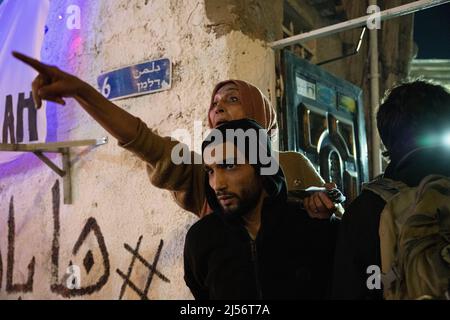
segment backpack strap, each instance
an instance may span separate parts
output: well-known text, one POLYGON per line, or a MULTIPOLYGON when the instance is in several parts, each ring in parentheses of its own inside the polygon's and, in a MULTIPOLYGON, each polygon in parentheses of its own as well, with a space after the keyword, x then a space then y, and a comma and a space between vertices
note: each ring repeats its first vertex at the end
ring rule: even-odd
MULTIPOLYGON (((362 191, 367 190, 377 195, 383 199, 387 203, 395 196, 408 187, 407 185, 399 181, 397 181, 387 178, 385 178, 383 174, 381 174, 368 183, 363 184, 362 191)), ((395 266, 391 266, 388 272, 381 275, 384 291, 391 287, 394 282, 399 279, 399 275, 397 270, 395 266)), ((383 212, 379 213, 382 214, 383 212)), ((381 241, 381 235, 380 238, 381 241)))
POLYGON ((431 174, 422 179, 417 189, 418 189, 418 194, 421 194, 425 192, 426 188, 430 188, 430 186, 431 186, 438 189, 439 190, 444 190, 441 192, 448 194, 449 194, 448 189, 449 191, 450 183, 450 177, 448 177, 441 175, 433 174, 431 174))
POLYGON ((393 180, 385 177, 381 174, 371 181, 362 185, 362 191, 366 190, 370 191, 381 197, 386 203, 394 196, 404 189, 408 188, 408 186, 402 182, 393 180))

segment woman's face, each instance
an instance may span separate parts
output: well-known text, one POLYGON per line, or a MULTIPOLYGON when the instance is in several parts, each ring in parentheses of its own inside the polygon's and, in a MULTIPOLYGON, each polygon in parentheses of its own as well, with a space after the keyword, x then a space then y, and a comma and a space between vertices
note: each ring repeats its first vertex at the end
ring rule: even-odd
POLYGON ((233 83, 227 83, 218 90, 214 96, 213 103, 209 111, 209 117, 214 128, 223 123, 233 120, 237 120, 242 119, 246 117, 242 103, 240 92, 237 86, 233 83))

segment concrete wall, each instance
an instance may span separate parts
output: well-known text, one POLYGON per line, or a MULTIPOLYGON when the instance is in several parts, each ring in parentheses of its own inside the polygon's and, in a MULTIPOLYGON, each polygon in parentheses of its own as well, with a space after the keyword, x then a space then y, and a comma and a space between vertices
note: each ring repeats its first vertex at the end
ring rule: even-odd
MULTIPOLYGON (((186 231, 197 220, 195 216, 178 208, 167 191, 157 189, 150 184, 146 175, 144 163, 132 154, 119 147, 111 136, 108 144, 95 148, 72 148, 72 171, 73 205, 64 205, 62 179, 31 155, 26 155, 11 163, 0 167, 0 299, 61 299, 65 298, 88 299, 116 299, 123 294, 123 299, 192 299, 191 295, 183 280, 183 248, 186 231), (147 293, 139 294, 125 284, 121 273, 127 275, 130 270, 130 281, 143 291, 152 272, 139 259, 130 267, 138 241, 140 245, 139 255, 156 268, 147 293), (79 267, 81 278, 81 288, 73 291, 66 288, 67 268, 71 264, 79 267)), ((249 25, 244 31, 240 31, 239 21, 232 22, 230 29, 223 31, 215 28, 213 1, 177 0, 52 0, 42 52, 42 59, 78 76, 96 87, 97 75, 110 70, 162 57, 171 57, 173 65, 173 84, 170 90, 134 98, 119 100, 117 104, 140 118, 162 135, 169 135, 177 128, 193 129, 193 121, 200 120, 206 125, 206 111, 214 83, 229 78, 239 78, 253 82, 273 98, 275 80, 273 51, 265 46, 265 40, 277 34, 270 28, 258 36, 253 32, 267 15, 249 25), (81 29, 69 30, 66 26, 66 10, 69 5, 77 5, 81 11, 81 29)), ((98 138, 109 135, 72 100, 68 98, 66 107, 49 104, 47 110, 49 141, 59 141, 98 138)), ((224 9, 239 16, 243 9, 229 2, 224 9)), ((254 5, 251 16, 266 12, 266 7, 254 5)), ((60 165, 61 159, 56 155, 50 155, 51 159, 60 165)))

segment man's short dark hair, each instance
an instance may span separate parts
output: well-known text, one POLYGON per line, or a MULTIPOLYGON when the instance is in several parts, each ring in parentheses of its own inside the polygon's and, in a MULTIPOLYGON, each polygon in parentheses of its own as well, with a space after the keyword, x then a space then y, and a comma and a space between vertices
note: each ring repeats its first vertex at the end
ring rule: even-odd
POLYGON ((443 133, 450 130, 450 93, 444 87, 425 80, 415 80, 415 81, 403 83, 390 90, 387 94, 379 108, 377 115, 377 126, 381 139, 387 150, 384 154, 390 157, 399 157, 416 148, 423 146, 422 142, 424 137, 430 134, 443 133))
MULTIPOLYGON (((273 157, 270 138, 267 134, 267 130, 262 127, 255 121, 251 119, 240 119, 226 122, 212 130, 210 134, 205 139, 202 144, 202 157, 207 146, 219 143, 228 142, 232 142, 250 163, 255 169, 257 176, 264 176, 263 183, 264 189, 270 196, 280 194, 281 192, 285 193, 285 178, 276 158, 273 157), (227 130, 242 130, 243 133, 253 129, 257 136, 256 143, 252 144, 251 139, 244 139, 244 144, 239 144, 235 136, 231 135, 227 135, 227 130), (252 153, 256 153, 256 163, 252 163, 252 153), (215 140, 216 133, 222 138, 218 141, 215 140), (264 172, 264 169, 269 169, 264 172), (266 160, 269 160, 268 164, 266 160)), ((210 202, 211 207, 215 206, 210 202)), ((208 185, 208 180, 205 184, 208 185)), ((284 193, 283 197, 287 196, 284 193)), ((207 192, 209 188, 207 187, 207 192)))

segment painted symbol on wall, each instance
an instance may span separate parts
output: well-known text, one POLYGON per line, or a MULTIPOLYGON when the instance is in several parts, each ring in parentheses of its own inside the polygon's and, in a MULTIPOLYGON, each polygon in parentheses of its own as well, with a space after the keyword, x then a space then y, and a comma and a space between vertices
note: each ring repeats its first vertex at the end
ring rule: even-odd
MULTIPOLYGON (((66 285, 65 281, 59 281, 59 251, 60 247, 59 243, 60 233, 60 217, 59 213, 60 203, 60 194, 59 181, 57 181, 52 189, 53 203, 53 213, 54 227, 51 262, 52 260, 51 273, 51 291, 66 297, 80 296, 94 293, 98 291, 107 283, 110 273, 110 267, 109 256, 102 232, 95 218, 91 217, 88 219, 81 233, 72 250, 72 254, 76 256, 80 248, 91 233, 95 236, 101 254, 104 272, 102 276, 100 276, 95 284, 82 287, 77 286, 70 288, 66 285)), ((95 261, 91 250, 88 250, 83 260, 83 264, 87 273, 89 273, 95 263, 95 261)))
MULTIPOLYGON (((88 218, 72 249, 68 265, 64 265, 59 261, 65 259, 60 257, 60 249, 66 250, 60 247, 61 239, 60 202, 61 198, 59 181, 57 180, 52 188, 52 202, 53 236, 51 247, 50 291, 66 298, 88 295, 98 292, 105 286, 109 279, 111 269, 109 255, 105 240, 99 225, 94 217, 88 218), (93 280, 89 277, 81 277, 82 272, 85 275, 95 276, 93 280)), ((164 241, 160 241, 157 251, 152 261, 147 261, 139 252, 143 237, 141 234, 134 249, 125 243, 124 247, 131 255, 131 262, 126 274, 118 269, 116 271, 124 281, 120 291, 119 299, 122 299, 128 287, 143 300, 148 300, 150 286, 155 276, 167 284, 171 281, 156 268, 161 254, 164 241), (136 267, 137 260, 139 265, 143 265, 148 273, 144 284, 138 284, 130 279, 132 272, 136 267)), ((0 291, 3 284, 3 268, 6 272, 5 282, 7 293, 17 293, 21 294, 33 292, 33 284, 35 272, 35 257, 26 258, 28 263, 28 269, 17 271, 17 261, 15 261, 15 253, 20 252, 20 248, 16 248, 16 239, 14 203, 14 199, 12 196, 9 204, 8 227, 8 242, 6 256, 1 255, 5 252, 0 252, 0 291), (24 280, 18 278, 18 274, 24 274, 24 280), (16 283, 21 281, 25 283, 16 283)), ((23 298, 22 294, 19 299, 23 298)))
POLYGON ((163 244, 163 240, 161 240, 156 254, 152 264, 145 260, 139 252, 139 250, 143 236, 141 235, 139 239, 135 249, 131 248, 128 244, 124 244, 125 249, 132 254, 132 259, 130 264, 126 275, 119 269, 115 270, 124 281, 120 291, 119 300, 123 299, 122 298, 128 285, 142 300, 148 300, 148 292, 152 281, 154 276, 155 275, 165 282, 170 283, 169 279, 156 269, 157 264, 161 253, 163 244), (143 290, 138 288, 138 286, 130 280, 131 275, 137 258, 146 268, 148 268, 149 272, 145 286, 143 290))
MULTIPOLYGON (((33 280, 35 268, 35 257, 32 258, 28 266, 28 278, 26 283, 20 284, 15 284, 13 279, 15 258, 15 223, 14 210, 13 197, 11 197, 9 210, 8 225, 8 243, 7 264, 6 287, 6 291, 9 293, 17 293, 21 292, 23 293, 32 292, 33 288, 33 280)), ((0 260, 0 288, 1 286, 1 282, 2 266, 0 260)))

